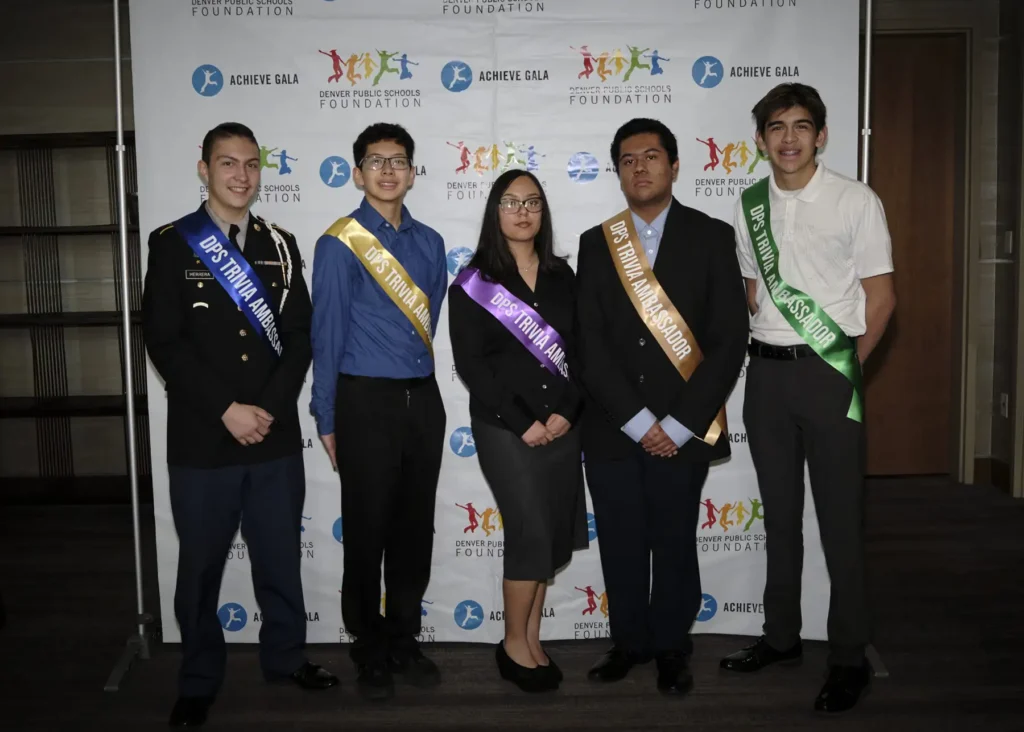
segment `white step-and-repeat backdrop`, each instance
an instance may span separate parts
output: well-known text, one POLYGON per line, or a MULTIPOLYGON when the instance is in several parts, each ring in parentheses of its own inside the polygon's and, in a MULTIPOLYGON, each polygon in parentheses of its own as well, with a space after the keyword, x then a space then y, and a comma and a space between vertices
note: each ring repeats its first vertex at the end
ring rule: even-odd
MULTIPOLYGON (((557 248, 574 262, 580 233, 625 207, 608 153, 615 129, 633 116, 656 117, 667 124, 679 139, 680 173, 674 193, 681 202, 732 223, 733 204, 743 188, 770 172, 753 141, 752 107, 774 84, 795 80, 818 87, 829 109, 830 142, 823 158, 834 170, 857 176, 858 0, 390 0, 131 0, 131 38, 141 226, 145 233, 194 209, 206 195, 195 171, 203 135, 219 122, 240 121, 253 128, 262 149, 262 189, 253 210, 297 234, 308 282, 314 242, 327 226, 356 207, 362 196, 351 179, 352 141, 365 126, 381 120, 403 124, 415 138, 417 181, 406 202, 414 215, 444 235, 452 278, 473 250, 490 181, 509 167, 529 168, 542 180, 551 201, 557 248)), ((422 605, 422 640, 496 642, 502 635, 501 577, 503 536, 496 503, 479 470, 469 426, 468 394, 454 372, 443 309, 436 343, 437 375, 448 413, 448 436, 437 497, 432 579, 422 605)), ((710 471, 698 525, 679 529, 697 532, 704 596, 694 632, 759 634, 766 548, 761 504, 742 419, 743 375, 727 405, 733 457, 710 471)), ((339 483, 317 439, 307 384, 300 398, 308 488, 302 523, 302 566, 310 643, 347 641, 340 610, 343 543, 339 483)), ((578 554, 548 592, 544 638, 585 639, 610 634, 599 555, 601 527, 589 515, 591 548, 578 554)), ((180 640, 172 609, 178 544, 168 501, 163 384, 151 367, 148 378, 160 593, 165 641, 180 640)), ((228 641, 256 642, 261 618, 252 590, 247 546, 239 535, 227 558, 219 612, 228 641)), ((810 495, 805 502, 804 636, 825 638, 828 581, 810 495)))

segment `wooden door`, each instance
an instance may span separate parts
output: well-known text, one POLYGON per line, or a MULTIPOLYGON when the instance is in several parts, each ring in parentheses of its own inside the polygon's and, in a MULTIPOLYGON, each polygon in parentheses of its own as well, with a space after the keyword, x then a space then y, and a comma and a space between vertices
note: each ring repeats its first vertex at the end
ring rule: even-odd
POLYGON ((889 328, 866 367, 867 474, 871 475, 948 474, 956 468, 951 450, 954 341, 959 337, 954 329, 955 271, 963 208, 962 181, 966 103, 965 77, 967 45, 964 35, 893 34, 874 37, 869 183, 882 200, 892 239, 897 307, 889 328))

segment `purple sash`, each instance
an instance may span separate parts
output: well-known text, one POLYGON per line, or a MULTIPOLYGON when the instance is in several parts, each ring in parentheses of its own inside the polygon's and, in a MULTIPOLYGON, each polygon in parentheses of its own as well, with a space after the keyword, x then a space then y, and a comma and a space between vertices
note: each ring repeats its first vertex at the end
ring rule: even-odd
POLYGON ((551 326, 532 308, 498 283, 484 280, 476 268, 467 267, 454 279, 454 284, 460 286, 470 298, 498 320, 507 330, 515 336, 540 363, 554 374, 569 379, 565 345, 559 333, 551 326))

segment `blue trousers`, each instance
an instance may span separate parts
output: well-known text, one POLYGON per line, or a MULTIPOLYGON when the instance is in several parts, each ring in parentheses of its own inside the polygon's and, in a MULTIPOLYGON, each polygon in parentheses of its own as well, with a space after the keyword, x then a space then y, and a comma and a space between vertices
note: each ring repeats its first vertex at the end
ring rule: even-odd
POLYGON ((301 515, 305 493, 304 467, 301 454, 257 464, 207 469, 169 466, 171 508, 180 543, 174 604, 175 615, 181 631, 183 657, 179 675, 180 696, 213 696, 221 688, 227 659, 224 632, 218 616, 218 600, 226 558, 239 524, 249 552, 255 596, 264 617, 260 631, 260 664, 267 680, 288 676, 303 665, 306 627, 304 602, 300 575, 301 515))

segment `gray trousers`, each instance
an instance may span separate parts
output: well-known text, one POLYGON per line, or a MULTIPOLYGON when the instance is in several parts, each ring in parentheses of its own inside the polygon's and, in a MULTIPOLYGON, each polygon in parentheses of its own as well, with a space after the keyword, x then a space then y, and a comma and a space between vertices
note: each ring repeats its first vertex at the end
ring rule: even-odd
POLYGON ((804 463, 806 459, 831 589, 828 619, 829 665, 853 666, 862 663, 869 638, 864 572, 864 425, 846 417, 854 387, 846 378, 815 354, 789 361, 751 355, 747 376, 743 414, 764 508, 767 554, 767 573, 764 594, 764 632, 769 646, 784 651, 799 641, 802 623, 800 602, 803 553, 804 463))

